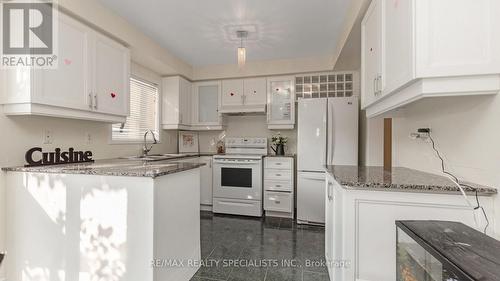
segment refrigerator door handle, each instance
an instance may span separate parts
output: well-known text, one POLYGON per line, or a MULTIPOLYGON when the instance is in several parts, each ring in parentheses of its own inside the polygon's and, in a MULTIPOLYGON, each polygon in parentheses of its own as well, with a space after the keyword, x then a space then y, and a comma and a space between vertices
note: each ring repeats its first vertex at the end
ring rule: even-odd
POLYGON ((334 131, 335 129, 333 125, 334 125, 334 120, 333 116, 334 112, 333 107, 329 99, 328 104, 328 108, 327 112, 328 116, 328 120, 327 129, 328 127, 327 133, 328 137, 327 138, 327 164, 332 166, 333 162, 333 158, 334 152, 333 154, 334 148, 334 131))

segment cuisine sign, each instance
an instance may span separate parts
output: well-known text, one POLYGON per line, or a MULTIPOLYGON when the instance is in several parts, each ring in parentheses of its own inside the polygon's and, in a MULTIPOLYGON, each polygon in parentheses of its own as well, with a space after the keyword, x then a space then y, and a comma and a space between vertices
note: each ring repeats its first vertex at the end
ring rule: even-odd
POLYGON ((63 151, 59 148, 57 148, 51 152, 45 152, 39 147, 33 147, 27 151, 25 155, 25 159, 27 163, 25 167, 60 164, 79 163, 90 162, 94 162, 91 151, 77 151, 73 148, 69 148, 68 151, 63 151))

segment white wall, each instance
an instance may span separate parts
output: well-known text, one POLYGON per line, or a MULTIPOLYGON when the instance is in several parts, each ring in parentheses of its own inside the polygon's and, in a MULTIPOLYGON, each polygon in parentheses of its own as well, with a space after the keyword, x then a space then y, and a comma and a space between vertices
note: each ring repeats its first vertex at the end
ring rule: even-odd
MULTIPOLYGON (((221 131, 215 132, 200 132, 199 134, 200 152, 216 152, 216 144, 222 135, 229 137, 265 137, 270 138, 274 135, 281 133, 282 136, 288 137, 288 142, 285 153, 296 153, 297 135, 296 129, 292 130, 267 130, 266 115, 255 115, 253 116, 227 116, 225 117, 227 124, 226 130, 222 132, 221 131)), ((268 153, 272 153, 271 149, 268 153)))
MULTIPOLYGON (((408 106, 404 112, 404 116, 393 119, 394 148, 393 146, 395 166, 408 167, 433 173, 440 173, 440 162, 431 149, 430 144, 420 141, 411 140, 408 135, 420 127, 429 127, 440 151, 444 156, 448 169, 461 179, 500 188, 500 132, 499 128, 500 112, 500 95, 494 96, 458 97, 426 99, 408 106)), ((496 198, 496 220, 500 220, 500 196, 496 198)), ((500 223, 496 224, 496 233, 500 235, 500 223)))

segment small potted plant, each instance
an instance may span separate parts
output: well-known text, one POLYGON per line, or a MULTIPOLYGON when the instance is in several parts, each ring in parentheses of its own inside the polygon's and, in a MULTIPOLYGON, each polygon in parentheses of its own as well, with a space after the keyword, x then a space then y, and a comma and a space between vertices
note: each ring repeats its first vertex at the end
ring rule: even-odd
POLYGON ((274 147, 272 145, 271 148, 275 153, 277 155, 285 155, 285 146, 288 140, 287 137, 284 137, 279 134, 277 136, 273 136, 271 140, 274 147))

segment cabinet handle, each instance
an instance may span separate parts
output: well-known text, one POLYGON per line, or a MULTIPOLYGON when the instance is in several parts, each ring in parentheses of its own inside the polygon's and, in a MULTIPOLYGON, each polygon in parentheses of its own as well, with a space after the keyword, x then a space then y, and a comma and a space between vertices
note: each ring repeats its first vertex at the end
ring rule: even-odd
POLYGON ((373 81, 373 93, 376 97, 377 93, 377 78, 378 76, 374 78, 373 81))
POLYGON ((328 200, 331 201, 333 200, 333 193, 332 189, 333 185, 331 182, 328 182, 327 195, 328 193, 328 200))
POLYGON ((276 176, 281 176, 281 174, 276 174, 276 176))
POLYGON ((276 185, 276 187, 282 187, 282 185, 276 185))
POLYGON ((98 99, 97 94, 94 94, 94 109, 96 109, 97 111, 98 107, 98 99))
POLYGON ((88 105, 91 110, 93 107, 93 99, 92 94, 93 93, 89 92, 88 97, 88 105))
POLYGON ((381 86, 382 77, 380 73, 377 78, 377 86, 378 94, 381 94, 382 90, 382 84, 381 86))
POLYGON ((282 165, 282 163, 276 163, 276 165, 282 165))

